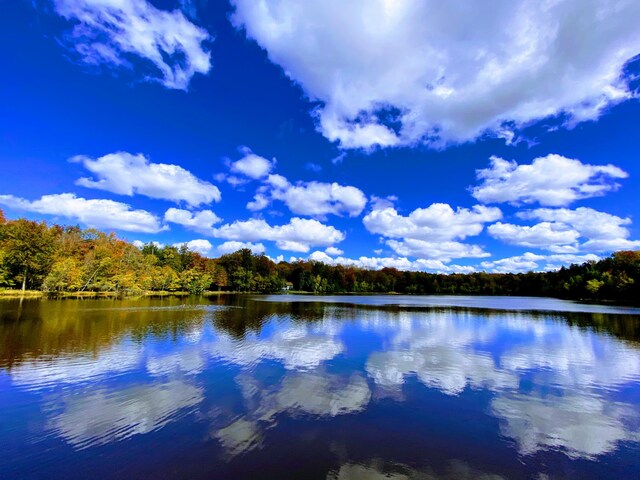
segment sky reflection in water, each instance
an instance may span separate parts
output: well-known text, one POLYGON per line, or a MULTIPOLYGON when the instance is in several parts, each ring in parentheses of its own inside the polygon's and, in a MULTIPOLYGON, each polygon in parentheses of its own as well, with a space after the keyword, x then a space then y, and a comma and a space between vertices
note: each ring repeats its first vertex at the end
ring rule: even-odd
POLYGON ((4 420, 0 426, 2 478, 80 478, 91 470, 106 479, 157 476, 168 478, 287 478, 478 478, 545 478, 637 478, 640 473, 640 381, 639 316, 604 313, 607 309, 569 305, 570 312, 533 312, 536 307, 548 310, 549 299, 520 299, 521 311, 512 311, 514 299, 473 299, 498 308, 427 308, 420 297, 400 297, 383 302, 377 297, 301 298, 302 302, 286 303, 287 297, 223 297, 214 300, 172 299, 1 302, 0 307, 0 405, 4 420))

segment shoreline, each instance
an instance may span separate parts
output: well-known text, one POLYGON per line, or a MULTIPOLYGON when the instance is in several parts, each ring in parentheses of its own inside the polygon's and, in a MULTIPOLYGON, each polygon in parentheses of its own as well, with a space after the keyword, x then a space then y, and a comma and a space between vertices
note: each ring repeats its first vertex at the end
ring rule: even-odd
POLYGON ((20 290, 5 289, 0 291, 0 299, 5 298, 9 299, 18 298, 41 299, 78 298, 117 298, 158 297, 173 296, 177 297, 192 296, 209 296, 233 294, 246 293, 255 293, 257 292, 206 291, 199 295, 194 295, 187 291, 146 291, 134 293, 110 292, 71 292, 67 291, 59 292, 47 292, 35 290, 28 290, 24 291, 20 290))
MULTIPOLYGON (((47 292, 35 290, 3 289, 0 293, 0 299, 36 299, 40 300, 53 299, 88 299, 111 298, 127 298, 132 299, 146 297, 184 297, 195 296, 210 297, 222 295, 295 295, 322 296, 381 296, 385 295, 394 296, 404 295, 409 296, 450 296, 459 297, 463 296, 476 297, 511 297, 515 295, 499 294, 484 294, 480 295, 466 294, 415 294, 392 292, 334 292, 316 293, 309 291, 288 291, 267 293, 247 291, 206 291, 199 294, 193 294, 187 291, 146 291, 134 293, 108 292, 47 292)), ((558 297, 545 295, 545 297, 585 304, 617 306, 638 307, 640 303, 619 302, 614 300, 576 299, 558 297)), ((525 297, 538 298, 543 297, 530 295, 525 297)))

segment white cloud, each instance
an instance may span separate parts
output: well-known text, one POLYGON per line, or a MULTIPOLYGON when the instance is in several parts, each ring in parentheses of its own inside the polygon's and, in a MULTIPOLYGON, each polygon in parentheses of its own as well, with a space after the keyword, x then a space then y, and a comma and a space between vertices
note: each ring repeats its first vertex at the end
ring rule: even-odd
MULTIPOLYGON (((438 273, 469 273, 475 271, 474 267, 446 264, 442 260, 429 259, 424 259, 410 260, 405 257, 370 257, 362 256, 356 259, 341 256, 336 258, 332 257, 321 251, 315 251, 308 256, 309 260, 321 262, 330 265, 336 265, 355 266, 361 268, 377 270, 384 268, 394 268, 405 271, 426 271, 438 273)), ((294 262, 299 259, 292 257, 289 261, 294 262)))
POLYGON ((365 377, 358 373, 347 376, 328 373, 323 367, 308 371, 288 370, 279 383, 267 385, 263 384, 253 376, 242 373, 235 378, 244 398, 246 414, 211 435, 220 440, 227 453, 233 456, 260 446, 263 439, 263 429, 273 425, 283 414, 292 417, 309 415, 323 417, 351 414, 363 411, 367 406, 371 397, 371 392, 365 377))
POLYGON ((232 0, 236 8, 232 18, 233 23, 266 50, 271 61, 281 66, 286 74, 301 86, 310 99, 322 102, 315 112, 320 131, 330 140, 339 142, 343 148, 404 145, 425 142, 436 146, 475 139, 487 130, 505 138, 513 137, 518 128, 543 118, 565 115, 567 125, 596 118, 609 107, 634 96, 623 73, 624 65, 640 52, 640 4, 636 2, 613 2, 605 0, 573 0, 550 2, 504 1, 466 5, 463 9, 457 3, 413 0, 394 2, 382 0, 359 0, 346 3, 336 0, 264 0, 258 3, 248 0, 232 0))
POLYGON ((633 379, 640 379, 640 352, 634 346, 617 340, 611 337, 597 338, 595 332, 574 327, 563 328, 542 329, 534 342, 516 346, 501 357, 501 366, 522 373, 529 371, 537 371, 542 379, 557 385, 578 385, 585 391, 604 387, 613 390, 623 386, 633 379))
POLYGON ((640 241, 629 240, 630 232, 625 226, 631 223, 630 218, 623 218, 586 207, 581 207, 574 210, 568 209, 553 209, 543 208, 519 212, 515 214, 520 218, 542 220, 542 222, 531 226, 497 223, 488 227, 489 234, 509 244, 542 249, 558 253, 597 252, 609 252, 618 250, 640 248, 640 241))
POLYGON ((245 155, 244 157, 237 161, 230 163, 229 167, 230 171, 253 179, 259 179, 268 175, 273 169, 276 163, 275 159, 272 161, 253 153, 248 149, 245 148, 242 150, 245 155))
POLYGON ((388 348, 384 351, 373 352, 369 355, 365 367, 368 374, 377 385, 387 390, 399 389, 405 382, 407 377, 413 374, 428 387, 436 389, 448 395, 460 395, 466 388, 485 389, 495 392, 516 387, 519 379, 515 373, 499 367, 491 356, 472 348, 473 344, 489 337, 494 333, 490 330, 475 329, 472 324, 459 318, 452 318, 446 314, 432 314, 419 321, 410 316, 401 319, 400 326, 392 329, 397 333, 391 337, 388 348))
POLYGON ((157 241, 145 242, 144 242, 140 240, 134 240, 132 243, 135 247, 141 249, 147 244, 151 244, 157 247, 158 248, 163 248, 164 246, 165 245, 157 241))
POLYGON ((88 389, 85 393, 78 393, 55 399, 56 409, 50 409, 53 413, 45 428, 64 439, 76 448, 81 449, 123 440, 135 435, 148 433, 159 429, 177 420, 190 408, 194 407, 204 400, 204 392, 202 388, 180 380, 172 380, 161 383, 135 385, 113 391, 88 389))
POLYGON ((283 250, 299 252, 308 252, 312 246, 328 247, 345 239, 345 235, 334 227, 323 224, 316 220, 293 217, 288 224, 272 226, 262 219, 252 219, 244 221, 236 221, 232 223, 223 225, 213 230, 212 236, 223 239, 252 242, 266 240, 275 241, 277 247, 283 250))
POLYGON ((264 185, 259 188, 254 200, 246 206, 253 211, 264 209, 274 200, 279 200, 285 203, 292 213, 300 215, 323 216, 329 214, 340 215, 345 214, 351 217, 358 216, 366 206, 367 198, 361 190, 352 186, 344 186, 337 183, 309 182, 299 182, 294 185, 281 175, 269 175, 264 185))
POLYGON ((309 260, 320 262, 327 264, 332 264, 334 263, 334 259, 327 254, 327 253, 320 251, 313 251, 309 256, 309 260))
POLYGON ((416 257, 422 259, 434 259, 444 261, 448 261, 454 258, 479 258, 491 256, 479 246, 452 241, 430 242, 414 239, 406 239, 402 241, 390 240, 386 242, 398 255, 416 257))
POLYGON ((220 190, 210 183, 199 179, 188 171, 177 165, 152 163, 142 154, 133 155, 126 152, 117 152, 94 159, 86 156, 73 156, 72 161, 80 163, 95 175, 97 179, 81 178, 75 184, 86 187, 103 190, 118 194, 132 196, 136 194, 144 195, 152 198, 169 200, 177 202, 184 201, 191 206, 196 207, 202 204, 209 204, 214 201, 218 202, 221 198, 220 190))
POLYGON ((186 90, 192 77, 197 73, 205 74, 211 69, 210 54, 203 46, 203 42, 211 39, 207 31, 193 24, 178 9, 170 12, 158 9, 146 0, 54 0, 55 8, 58 14, 74 24, 73 28, 69 33, 68 38, 84 63, 91 65, 103 65, 122 68, 133 68, 132 59, 144 61, 155 66, 157 70, 156 74, 146 79, 161 82, 167 88, 186 90))
POLYGON ((232 337, 225 335, 220 335, 213 344, 209 346, 210 353, 216 357, 241 366, 251 366, 260 361, 271 360, 279 361, 288 370, 310 370, 335 357, 344 351, 344 345, 337 339, 325 332, 316 330, 304 325, 280 329, 269 337, 248 334, 240 344, 232 337))
POLYGON ((422 240, 432 242, 459 239, 477 235, 482 231, 485 223, 500 219, 503 215, 498 208, 476 205, 472 209, 460 208, 454 211, 448 204, 440 203, 435 203, 426 208, 419 208, 410 213, 407 217, 400 215, 395 208, 390 206, 379 209, 375 208, 363 218, 363 222, 368 231, 388 237, 422 240))
MULTIPOLYGON (((493 360, 487 355, 478 354, 464 349, 457 345, 438 344, 424 345, 411 345, 407 351, 374 352, 367 361, 366 368, 368 373, 378 385, 390 389, 404 384, 404 377, 414 372, 420 381, 430 388, 435 388, 448 395, 460 395, 468 385, 477 388, 488 388, 494 391, 507 386, 512 387, 517 385, 515 376, 507 372, 502 372, 497 369, 493 360)), ((419 336, 421 332, 413 332, 419 336)))
POLYGON ((247 203, 246 207, 252 211, 259 211, 264 209, 268 207, 270 203, 270 199, 262 194, 258 193, 254 196, 254 200, 247 203))
POLYGON ((580 233, 563 224, 544 222, 531 226, 523 226, 498 222, 498 223, 491 225, 487 228, 488 233, 493 237, 501 240, 509 244, 533 248, 537 248, 548 249, 556 247, 567 247, 576 251, 576 246, 580 233))
POLYGON ((220 174, 218 178, 227 182, 234 186, 243 185, 250 180, 261 180, 262 184, 257 190, 253 200, 247 203, 247 208, 252 211, 259 211, 265 209, 274 201, 282 201, 293 214, 323 217, 329 214, 340 215, 346 214, 351 217, 359 215, 367 204, 366 195, 357 187, 341 185, 337 183, 309 182, 300 181, 293 184, 283 176, 271 172, 275 169, 276 160, 270 161, 253 153, 246 147, 242 147, 241 151, 246 154, 243 158, 235 162, 229 163, 229 170, 239 176, 220 174))
POLYGON ((571 264, 581 264, 590 261, 595 261, 599 260, 599 256, 592 254, 579 255, 571 254, 563 254, 541 255, 527 252, 522 255, 514 256, 492 261, 481 262, 480 267, 485 270, 498 273, 513 273, 533 271, 545 271, 558 269, 562 266, 567 266, 571 264))
POLYGON ((611 252, 623 250, 635 250, 640 249, 640 240, 630 240, 622 238, 618 238, 614 239, 593 239, 586 242, 580 247, 585 251, 604 252, 611 252))
POLYGON ((640 378, 640 354, 633 347, 609 337, 601 337, 588 330, 562 327, 541 330, 536 336, 534 342, 525 343, 507 352, 501 359, 501 366, 522 375, 535 371, 539 384, 554 385, 564 389, 564 395, 523 395, 515 393, 502 396, 492 401, 492 412, 502 418, 501 427, 503 433, 515 439, 522 454, 532 454, 539 450, 562 447, 570 457, 592 457, 616 450, 619 441, 640 439, 637 432, 628 427, 637 423, 637 410, 619 401, 613 402, 601 397, 606 392, 614 392, 626 384, 640 378))
POLYGON ((614 451, 620 442, 640 440, 637 430, 638 411, 617 394, 621 389, 640 378, 640 356, 637 350, 614 337, 604 336, 592 331, 555 322, 552 318, 532 320, 530 314, 513 312, 495 315, 481 327, 467 316, 436 312, 420 319, 409 313, 361 320, 362 328, 368 327, 385 338, 385 350, 370 354, 364 367, 377 386, 391 392, 399 390, 408 378, 416 378, 429 387, 450 395, 459 395, 468 388, 479 389, 491 392, 491 414, 499 419, 501 433, 514 439, 521 454, 530 455, 551 449, 558 449, 572 458, 590 458, 614 451), (516 332, 521 341, 494 357, 483 346, 494 344, 496 340, 516 332), (522 393, 519 388, 522 378, 535 377, 532 388, 522 393))
POLYGON ((275 392, 267 391, 262 399, 261 409, 265 410, 262 416, 263 419, 275 419, 280 412, 287 412, 292 416, 298 413, 320 416, 333 416, 351 414, 364 410, 370 401, 371 393, 365 377, 358 373, 347 376, 327 373, 321 369, 310 372, 288 372, 275 392))
POLYGON ((194 231, 207 235, 213 235, 214 230, 213 225, 220 222, 221 220, 212 210, 204 210, 196 212, 192 212, 185 210, 173 208, 169 208, 165 213, 164 218, 165 221, 181 225, 194 231))
POLYGON ((261 254, 265 253, 265 246, 261 243, 242 242, 236 241, 227 241, 216 247, 217 251, 221 254, 227 254, 232 253, 245 248, 251 250, 255 254, 261 254))
POLYGON ((562 448, 570 458, 593 458, 616 450, 619 442, 633 440, 637 440, 624 423, 624 408, 614 402, 607 402, 595 396, 570 394, 561 396, 549 395, 540 398, 530 395, 515 394, 496 398, 491 402, 493 414, 501 418, 501 434, 514 438, 521 454, 529 456, 541 450, 562 448))
POLYGON ((623 218, 586 207, 580 207, 574 210, 568 209, 537 209, 517 213, 520 218, 527 219, 536 219, 560 225, 566 225, 577 231, 586 240, 579 248, 584 251, 605 252, 619 250, 640 248, 640 241, 629 240, 630 232, 625 226, 631 224, 631 218, 623 218))
POLYGON ((181 242, 173 244, 173 246, 179 248, 184 245, 191 251, 199 253, 204 256, 208 255, 213 247, 213 246, 208 240, 204 239, 196 239, 186 242, 181 242))
POLYGON ((111 200, 101 199, 87 199, 79 197, 71 193, 44 195, 40 199, 32 201, 10 195, 0 195, 0 203, 14 209, 43 214, 65 217, 82 223, 93 228, 113 229, 133 232, 156 233, 167 229, 156 216, 145 210, 132 210, 129 205, 111 200))
POLYGON ((453 258, 489 256, 480 246, 464 244, 456 241, 481 233, 485 223, 500 219, 503 213, 497 208, 477 205, 470 209, 460 208, 454 211, 450 204, 436 203, 426 208, 418 208, 406 216, 401 216, 388 200, 373 198, 373 210, 364 217, 363 222, 369 232, 401 240, 387 240, 387 244, 399 255, 448 261, 453 258))
POLYGON ((14 383, 25 389, 32 390, 48 389, 55 385, 76 384, 87 382, 95 384, 107 378, 134 370, 142 357, 142 347, 128 344, 119 344, 98 349, 95 354, 86 355, 54 357, 47 363, 46 368, 42 368, 42 364, 35 358, 16 366, 11 372, 11 378, 14 383))
POLYGON ((341 255, 345 252, 344 251, 335 247, 329 247, 325 249, 325 253, 331 256, 336 256, 341 255))
POLYGON ((472 189, 472 195, 481 202, 488 203, 508 202, 514 204, 528 204, 536 202, 546 206, 565 206, 576 200, 604 195, 605 193, 616 190, 619 186, 614 180, 628 177, 627 173, 613 165, 596 165, 584 164, 579 161, 554 154, 550 154, 544 157, 535 158, 531 165, 519 165, 514 161, 509 161, 493 156, 489 168, 477 170, 477 177, 484 182, 472 189))
POLYGON ((258 422, 250 421, 243 418, 239 418, 227 426, 212 433, 212 437, 218 439, 228 455, 233 456, 238 455, 256 448, 262 444, 263 436, 260 426, 258 422))
MULTIPOLYGON (((163 353, 155 352, 149 355, 146 362, 146 368, 149 374, 156 377, 169 376, 176 373, 184 375, 195 375, 200 373, 206 369, 206 361, 201 352, 197 346, 194 348, 185 348, 169 351, 172 353, 163 353)), ((197 345, 201 338, 202 331, 196 328, 186 333, 184 338, 197 345)))

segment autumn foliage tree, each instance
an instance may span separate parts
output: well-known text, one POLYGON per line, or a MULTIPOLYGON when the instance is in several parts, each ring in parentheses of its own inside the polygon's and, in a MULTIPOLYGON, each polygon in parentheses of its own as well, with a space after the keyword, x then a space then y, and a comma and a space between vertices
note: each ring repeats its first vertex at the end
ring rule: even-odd
POLYGON ((111 234, 92 229, 54 225, 22 219, 7 221, 0 209, 0 288, 42 289, 47 292, 112 292, 118 294, 137 294, 145 291, 203 293, 207 291, 229 290, 239 292, 278 292, 286 288, 314 293, 374 293, 497 295, 527 295, 633 303, 640 303, 640 251, 621 251, 599 261, 564 267, 556 271, 507 274, 476 272, 465 274, 440 274, 384 268, 380 270, 369 270, 350 265, 330 265, 315 261, 275 262, 263 254, 254 254, 247 248, 216 258, 207 258, 187 248, 148 243, 140 248, 111 234))

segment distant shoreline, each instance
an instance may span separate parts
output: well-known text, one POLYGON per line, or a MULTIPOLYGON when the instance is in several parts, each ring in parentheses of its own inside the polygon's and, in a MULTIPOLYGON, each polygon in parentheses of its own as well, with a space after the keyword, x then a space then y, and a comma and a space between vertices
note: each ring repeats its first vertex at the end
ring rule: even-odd
POLYGON ((195 296, 212 297, 222 295, 293 295, 324 296, 394 296, 398 295, 415 296, 449 296, 458 297, 462 296, 473 297, 514 297, 519 296, 535 298, 553 298, 581 303, 585 303, 598 305, 627 306, 638 307, 640 303, 627 302, 610 300, 599 300, 591 298, 577 299, 565 298, 548 295, 543 296, 529 295, 485 294, 478 295, 470 294, 416 294, 392 292, 351 292, 329 293, 317 293, 309 291, 288 291, 267 293, 256 291, 206 291, 199 294, 194 294, 187 291, 154 291, 132 292, 98 292, 92 291, 74 292, 70 291, 50 292, 35 290, 3 289, 0 293, 0 299, 72 299, 129 298, 152 297, 184 297, 195 296))

